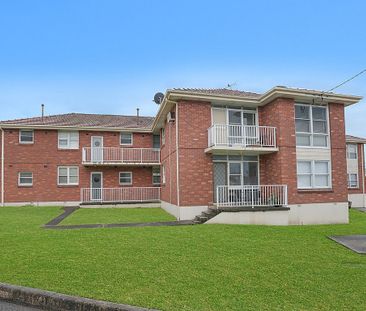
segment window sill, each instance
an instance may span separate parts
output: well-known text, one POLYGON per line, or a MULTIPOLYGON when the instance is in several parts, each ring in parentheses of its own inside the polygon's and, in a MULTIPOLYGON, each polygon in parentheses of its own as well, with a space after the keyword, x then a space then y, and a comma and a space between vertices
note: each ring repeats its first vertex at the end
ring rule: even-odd
POLYGON ((58 148, 58 151, 78 151, 81 149, 79 148, 58 148))
POLYGON ((32 185, 18 185, 18 188, 31 188, 34 186, 32 185))
POLYGON ((34 142, 28 142, 30 143, 24 142, 19 142, 19 145, 34 145, 34 142))
POLYGON ((79 187, 78 183, 77 185, 57 185, 57 187, 62 188, 66 188, 79 187))
POLYGON ((312 189, 297 189, 297 192, 302 193, 317 193, 321 192, 330 193, 334 192, 332 188, 314 188, 312 189))

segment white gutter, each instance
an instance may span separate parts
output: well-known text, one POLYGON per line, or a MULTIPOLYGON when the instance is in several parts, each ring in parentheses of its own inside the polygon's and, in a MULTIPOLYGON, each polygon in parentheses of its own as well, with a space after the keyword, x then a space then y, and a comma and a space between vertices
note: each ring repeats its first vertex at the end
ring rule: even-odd
POLYGON ((1 129, 1 206, 4 206, 4 185, 5 184, 4 179, 5 174, 4 173, 5 162, 4 155, 5 154, 4 149, 5 144, 4 143, 4 131, 2 127, 1 129))

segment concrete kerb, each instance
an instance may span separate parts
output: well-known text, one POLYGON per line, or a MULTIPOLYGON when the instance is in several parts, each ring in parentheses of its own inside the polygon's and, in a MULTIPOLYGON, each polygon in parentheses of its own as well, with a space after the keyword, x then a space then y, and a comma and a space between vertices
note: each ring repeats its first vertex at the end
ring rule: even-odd
POLYGON ((17 286, 4 283, 0 283, 0 300, 46 310, 53 311, 121 311, 142 311, 153 310, 158 311, 155 309, 150 309, 122 304, 118 304, 109 302, 61 294, 54 292, 20 286, 17 286))

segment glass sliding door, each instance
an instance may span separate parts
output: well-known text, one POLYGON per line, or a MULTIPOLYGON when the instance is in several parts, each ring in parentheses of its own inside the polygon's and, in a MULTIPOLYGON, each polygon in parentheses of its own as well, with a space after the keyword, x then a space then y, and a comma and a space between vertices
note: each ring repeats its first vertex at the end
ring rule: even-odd
POLYGON ((252 145, 256 143, 258 135, 256 126, 256 111, 245 110, 241 110, 229 109, 228 112, 228 123, 229 127, 228 132, 228 138, 229 144, 234 145, 252 145))

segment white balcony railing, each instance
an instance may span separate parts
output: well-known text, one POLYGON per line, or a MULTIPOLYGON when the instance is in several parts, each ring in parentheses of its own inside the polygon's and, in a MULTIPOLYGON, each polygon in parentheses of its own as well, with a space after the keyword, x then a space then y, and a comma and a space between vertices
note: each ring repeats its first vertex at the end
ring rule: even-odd
POLYGON ((217 207, 262 207, 266 207, 287 206, 287 185, 250 185, 246 186, 217 186, 216 193, 217 207))
POLYGON ((255 126, 247 125, 249 126, 233 125, 221 125, 217 124, 212 126, 208 130, 208 147, 218 146, 231 147, 235 146, 242 147, 276 148, 276 127, 260 126, 255 126))
POLYGON ((160 187, 123 187, 119 188, 81 188, 81 203, 112 203, 135 202, 155 202, 160 200, 160 187))
POLYGON ((149 164, 160 164, 160 149, 150 148, 129 148, 107 147, 84 147, 82 153, 82 160, 83 164, 149 164))

